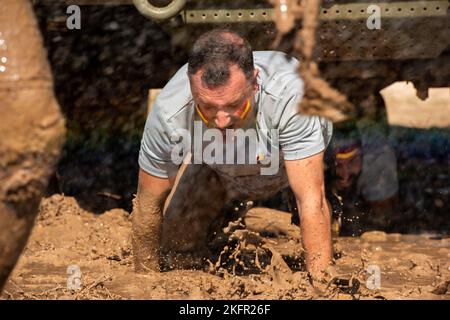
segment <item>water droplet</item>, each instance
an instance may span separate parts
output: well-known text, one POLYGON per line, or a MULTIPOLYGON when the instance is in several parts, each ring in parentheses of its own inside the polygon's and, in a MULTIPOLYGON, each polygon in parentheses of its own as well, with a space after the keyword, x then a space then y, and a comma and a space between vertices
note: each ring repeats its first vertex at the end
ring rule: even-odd
POLYGON ((0 72, 2 72, 2 73, 6 71, 6 67, 4 66, 0 66, 0 72))

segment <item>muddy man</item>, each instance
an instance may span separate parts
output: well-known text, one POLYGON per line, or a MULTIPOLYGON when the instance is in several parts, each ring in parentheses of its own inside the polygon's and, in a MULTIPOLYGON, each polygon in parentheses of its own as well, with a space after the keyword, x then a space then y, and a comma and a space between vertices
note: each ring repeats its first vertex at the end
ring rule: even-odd
POLYGON ((233 200, 243 202, 268 198, 288 186, 294 191, 299 211, 303 245, 306 252, 306 266, 311 275, 320 277, 322 271, 330 264, 332 255, 329 208, 325 199, 323 157, 332 133, 332 124, 324 118, 299 114, 297 106, 303 94, 303 83, 297 73, 298 61, 280 52, 267 51, 253 52, 247 40, 228 30, 213 30, 199 37, 194 44, 187 64, 180 69, 161 91, 147 119, 139 156, 139 183, 132 216, 135 268, 137 272, 160 270, 162 260, 183 268, 193 261, 208 257, 208 244, 213 234, 230 219, 225 209, 233 200))
POLYGON ((333 137, 325 156, 328 167, 326 174, 326 183, 329 188, 329 196, 334 213, 338 212, 342 217, 342 235, 357 235, 370 230, 383 230, 388 231, 395 221, 401 222, 401 217, 397 212, 398 194, 397 164, 394 150, 390 146, 382 127, 377 123, 367 120, 361 120, 357 122, 349 121, 335 124, 333 137))

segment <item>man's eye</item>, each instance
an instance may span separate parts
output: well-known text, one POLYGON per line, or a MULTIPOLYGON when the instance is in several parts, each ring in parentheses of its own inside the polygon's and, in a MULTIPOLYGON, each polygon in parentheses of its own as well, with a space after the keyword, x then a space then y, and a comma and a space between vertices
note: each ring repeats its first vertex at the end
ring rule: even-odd
POLYGON ((356 157, 351 160, 351 165, 356 165, 357 164, 359 159, 356 157))

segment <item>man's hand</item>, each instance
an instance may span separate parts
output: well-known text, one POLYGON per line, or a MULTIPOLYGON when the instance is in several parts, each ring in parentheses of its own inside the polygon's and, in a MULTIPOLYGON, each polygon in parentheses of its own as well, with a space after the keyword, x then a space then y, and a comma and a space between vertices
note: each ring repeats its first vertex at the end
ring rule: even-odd
POLYGON ((285 161, 289 181, 296 198, 299 211, 302 241, 306 254, 306 265, 307 269, 313 277, 321 278, 325 269, 330 265, 332 257, 332 249, 330 223, 330 211, 325 197, 323 163, 323 152, 301 160, 285 161))
POLYGON ((140 170, 139 175, 139 182, 137 195, 133 202, 132 225, 132 242, 134 258, 135 271, 141 273, 147 273, 150 271, 160 271, 159 262, 160 241, 162 220, 162 211, 163 203, 173 182, 168 179, 158 178, 140 170))

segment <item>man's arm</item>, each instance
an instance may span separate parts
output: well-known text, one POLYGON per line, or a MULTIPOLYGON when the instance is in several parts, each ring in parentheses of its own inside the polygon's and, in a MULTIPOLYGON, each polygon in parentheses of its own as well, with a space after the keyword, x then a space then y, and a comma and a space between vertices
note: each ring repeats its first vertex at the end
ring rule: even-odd
POLYGON ((300 219, 301 233, 303 246, 306 252, 306 265, 307 269, 313 277, 321 278, 323 270, 327 268, 331 263, 332 255, 331 233, 330 226, 330 211, 325 196, 324 183, 323 152, 304 159, 298 160, 285 161, 289 181, 292 189, 296 197, 300 219))
POLYGON ((139 174, 139 179, 137 195, 133 202, 132 225, 132 242, 134 258, 135 272, 144 273, 151 271, 159 271, 159 255, 160 239, 162 220, 162 211, 163 203, 173 183, 173 179, 155 177, 140 169, 139 174))

